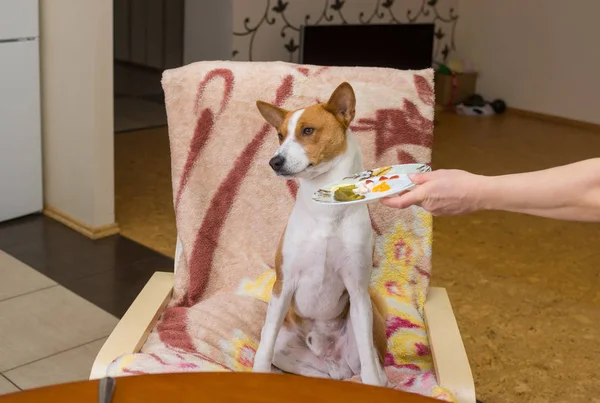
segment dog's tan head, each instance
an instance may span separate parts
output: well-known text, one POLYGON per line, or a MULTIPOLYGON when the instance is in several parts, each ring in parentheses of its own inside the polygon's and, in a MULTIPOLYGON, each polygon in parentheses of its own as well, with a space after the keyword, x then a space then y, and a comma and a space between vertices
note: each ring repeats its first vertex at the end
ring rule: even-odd
POLYGON ((330 169, 335 158, 343 154, 346 150, 347 145, 346 132, 355 114, 355 95, 351 85, 345 82, 337 87, 327 102, 292 111, 288 111, 265 102, 257 101, 257 106, 261 114, 267 122, 277 129, 280 146, 269 162, 274 171, 280 176, 288 178, 298 177, 310 179, 326 172, 330 169))

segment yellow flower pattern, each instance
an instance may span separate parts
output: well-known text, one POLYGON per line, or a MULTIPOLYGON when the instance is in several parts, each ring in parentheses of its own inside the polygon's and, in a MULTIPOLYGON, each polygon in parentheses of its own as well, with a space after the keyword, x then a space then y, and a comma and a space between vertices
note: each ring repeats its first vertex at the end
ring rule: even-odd
POLYGON ((258 346, 257 341, 250 338, 243 332, 238 329, 234 331, 231 339, 221 341, 221 346, 222 350, 225 354, 225 364, 230 370, 244 372, 251 371, 253 363, 254 355, 258 346))

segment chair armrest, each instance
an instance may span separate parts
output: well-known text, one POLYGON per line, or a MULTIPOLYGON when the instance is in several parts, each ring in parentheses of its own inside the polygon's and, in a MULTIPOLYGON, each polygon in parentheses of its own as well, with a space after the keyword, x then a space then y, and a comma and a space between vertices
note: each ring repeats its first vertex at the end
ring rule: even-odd
POLYGON ((454 396, 458 403, 475 403, 476 399, 474 383, 469 363, 456 320, 454 316, 448 295, 444 288, 430 287, 425 305, 425 321, 437 378, 440 385, 450 391, 454 396))
POLYGON ((151 332, 171 297, 174 281, 173 273, 161 272, 155 272, 144 287, 110 335, 97 355, 91 370, 90 379, 99 379, 105 377, 109 365, 118 357, 125 354, 138 352, 151 332))

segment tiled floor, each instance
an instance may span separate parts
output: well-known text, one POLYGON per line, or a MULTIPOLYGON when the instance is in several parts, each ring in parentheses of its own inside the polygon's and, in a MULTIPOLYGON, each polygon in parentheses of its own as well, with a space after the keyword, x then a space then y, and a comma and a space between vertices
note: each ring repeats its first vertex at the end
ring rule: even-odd
MULTIPOLYGON (((121 236, 115 236, 93 241, 53 220, 41 215, 33 215, 0 224, 0 249, 53 280, 117 317, 121 317, 146 282, 155 271, 173 271, 173 260, 121 236)), ((37 282, 51 281, 35 275, 31 281, 23 282, 19 287, 26 289, 39 286, 32 283, 37 282)), ((17 286, 0 284, 0 295, 17 292, 17 286)), ((5 274, 10 281, 11 276, 24 276, 13 272, 5 274)), ((0 275, 5 276, 0 266, 0 275)))
POLYGON ((117 323, 118 319, 14 258, 0 250, 0 331, 0 394, 56 383, 86 379, 89 375, 92 363, 103 342, 117 323))
POLYGON ((0 395, 8 394, 11 393, 19 391, 19 388, 2 375, 0 375, 0 395))
POLYGON ((52 384, 87 379, 94 359, 106 338, 152 274, 156 271, 173 271, 173 260, 121 236, 116 236, 93 241, 44 216, 32 215, 0 224, 0 394, 52 384))
POLYGON ((79 380, 83 380, 88 379, 92 364, 98 352, 106 340, 106 336, 95 341, 62 352, 37 361, 32 362, 4 373, 5 377, 21 389, 29 389, 37 387, 72 382, 79 380))

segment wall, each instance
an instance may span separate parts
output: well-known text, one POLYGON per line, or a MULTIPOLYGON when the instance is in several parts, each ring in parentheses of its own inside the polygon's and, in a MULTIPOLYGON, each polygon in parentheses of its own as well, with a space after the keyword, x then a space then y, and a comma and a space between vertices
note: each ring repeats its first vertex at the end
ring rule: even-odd
POLYGON ((231 33, 233 30, 232 24, 233 6, 232 0, 185 0, 184 35, 184 64, 204 60, 230 60, 232 52, 232 37, 231 33))
POLYGON ((233 28, 234 32, 233 45, 233 59, 261 61, 280 60, 297 62, 299 54, 299 31, 301 25, 330 24, 384 24, 391 23, 436 22, 436 42, 434 48, 434 60, 442 60, 455 49, 454 34, 458 19, 457 0, 283 0, 233 0, 233 28))
POLYGON ((40 25, 44 183, 44 196, 46 205, 62 212, 93 228, 114 224, 113 94, 113 77, 112 73, 113 53, 113 0, 40 0, 40 25))
POLYGON ((115 59, 119 61, 133 63, 162 70, 175 67, 181 66, 183 58, 183 24, 184 0, 114 0, 114 45, 115 59))
POLYGON ((458 25, 457 40, 461 46, 461 53, 472 60, 479 66, 481 73, 478 84, 478 91, 488 99, 503 98, 512 107, 600 124, 600 81, 598 77, 600 62, 599 44, 600 30, 597 19, 600 14, 600 0, 580 0, 576 2, 567 2, 559 0, 534 1, 512 0, 461 0, 459 5, 461 20, 458 25))

